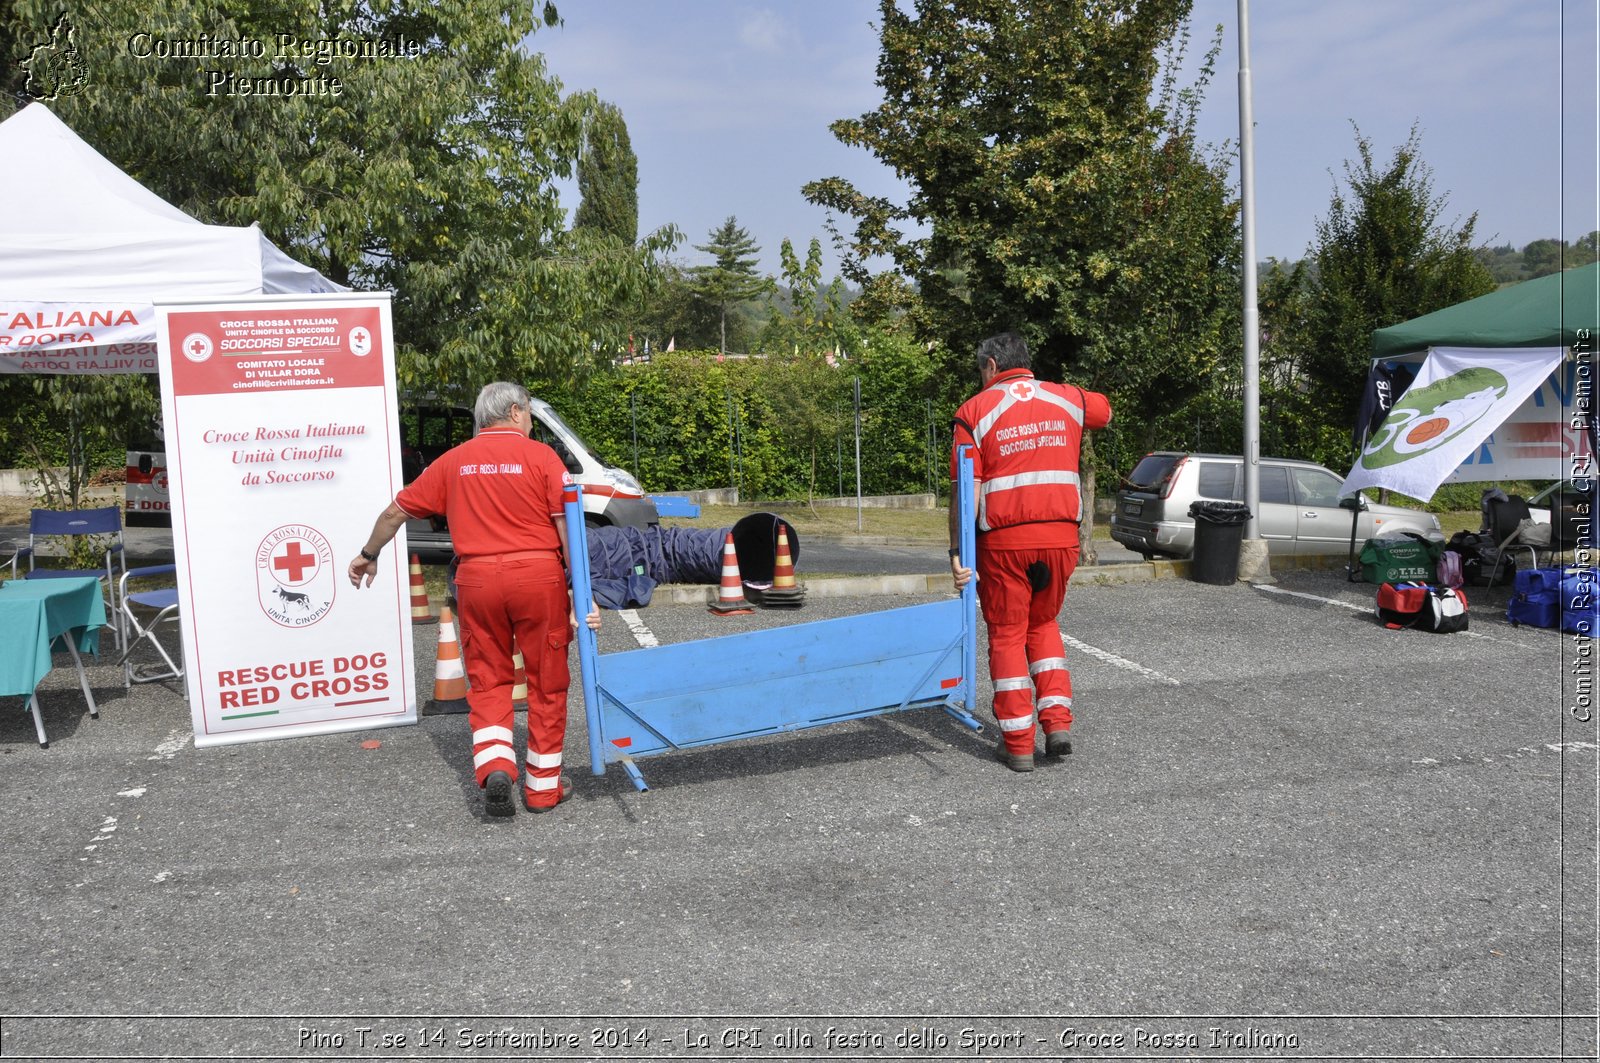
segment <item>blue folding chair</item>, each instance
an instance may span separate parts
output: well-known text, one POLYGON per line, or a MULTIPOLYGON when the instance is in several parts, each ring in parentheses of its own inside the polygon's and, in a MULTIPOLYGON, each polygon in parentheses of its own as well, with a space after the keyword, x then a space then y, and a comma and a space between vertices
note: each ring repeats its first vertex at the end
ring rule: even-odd
MULTIPOLYGON (((112 618, 118 649, 122 648, 124 641, 117 587, 117 573, 126 571, 123 528, 120 508, 115 505, 91 509, 75 510, 32 509, 30 515, 30 532, 28 545, 20 549, 11 561, 13 578, 17 575, 20 561, 26 559, 27 569, 21 573, 23 578, 32 579, 95 576, 104 585, 108 602, 107 616, 112 618), (71 555, 70 541, 80 537, 103 537, 103 567, 87 569, 57 569, 36 567, 37 557, 65 558, 71 555)), ((102 543, 98 538, 91 538, 98 554, 102 543)))
POLYGON ((123 668, 125 689, 134 684, 183 678, 180 647, 175 658, 159 640, 157 633, 161 623, 177 623, 179 604, 178 591, 176 585, 142 590, 129 590, 129 581, 175 575, 175 564, 135 567, 126 571, 120 582, 121 620, 127 630, 127 641, 118 663, 123 668), (136 666, 131 659, 136 650, 147 642, 160 657, 162 662, 136 666), (146 613, 147 619, 141 623, 140 613, 146 613))

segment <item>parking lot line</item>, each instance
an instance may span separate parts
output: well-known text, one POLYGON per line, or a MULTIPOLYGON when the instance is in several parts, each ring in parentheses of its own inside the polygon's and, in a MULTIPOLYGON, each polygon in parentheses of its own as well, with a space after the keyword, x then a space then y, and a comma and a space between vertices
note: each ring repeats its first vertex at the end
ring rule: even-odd
POLYGON ((1178 680, 1109 652, 1087 644, 1069 635, 1063 630, 1062 638, 1065 645, 1079 650, 1103 662, 1118 668, 1139 674, 1155 681, 1171 685, 1180 685, 1178 680))
MULTIPOLYGON (((1261 584, 1251 584, 1254 589, 1266 593, 1296 597, 1324 604, 1337 606, 1372 616, 1375 607, 1352 603, 1297 591, 1293 591, 1261 584)), ((1537 650, 1538 647, 1508 639, 1484 634, 1468 630, 1456 633, 1466 637, 1510 645, 1527 650, 1537 650)))
POLYGON ((637 611, 632 609, 618 610, 618 615, 623 621, 641 647, 655 647, 659 645, 658 639, 650 629, 642 620, 637 611))

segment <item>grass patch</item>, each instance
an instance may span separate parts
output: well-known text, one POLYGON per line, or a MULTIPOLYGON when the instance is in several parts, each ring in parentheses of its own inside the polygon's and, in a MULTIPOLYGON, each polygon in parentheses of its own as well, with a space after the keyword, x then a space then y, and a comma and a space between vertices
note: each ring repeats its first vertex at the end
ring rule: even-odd
POLYGON ((30 512, 34 505, 31 499, 19 496, 0 496, 0 525, 26 525, 29 521, 30 512))

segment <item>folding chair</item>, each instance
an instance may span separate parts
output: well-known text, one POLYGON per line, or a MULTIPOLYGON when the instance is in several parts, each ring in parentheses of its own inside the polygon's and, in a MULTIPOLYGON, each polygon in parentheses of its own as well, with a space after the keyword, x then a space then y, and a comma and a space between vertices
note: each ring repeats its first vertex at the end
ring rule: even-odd
POLYGON ((1485 530, 1494 547, 1493 569, 1490 581, 1492 585, 1499 580, 1503 566, 1509 561, 1514 572, 1517 558, 1524 549, 1529 554, 1529 568, 1539 568, 1539 556, 1542 551, 1548 560, 1554 553, 1550 540, 1534 542, 1525 537, 1524 522, 1532 520, 1527 500, 1517 494, 1504 498, 1489 498, 1485 503, 1488 525, 1485 530))
POLYGON ((28 545, 19 550, 12 562, 14 575, 19 560, 26 558, 28 566, 22 578, 31 579, 95 576, 105 585, 108 602, 106 615, 112 619, 118 649, 124 645, 117 591, 117 571, 126 571, 121 510, 117 505, 91 509, 63 510, 32 509, 30 513, 30 532, 28 545), (100 543, 93 537, 104 537, 103 567, 87 569, 48 569, 35 567, 36 556, 65 558, 71 555, 70 539, 86 536, 99 553, 100 543))
POLYGON ((120 582, 121 621, 127 626, 128 641, 117 664, 123 669, 125 690, 133 684, 183 678, 183 667, 177 658, 167 650, 158 637, 160 624, 177 621, 179 602, 177 585, 143 590, 129 590, 128 581, 175 574, 175 564, 166 564, 127 569, 120 582), (136 666, 131 659, 138 647, 147 642, 160 657, 162 663, 136 666), (140 612, 147 613, 147 620, 141 624, 140 612))

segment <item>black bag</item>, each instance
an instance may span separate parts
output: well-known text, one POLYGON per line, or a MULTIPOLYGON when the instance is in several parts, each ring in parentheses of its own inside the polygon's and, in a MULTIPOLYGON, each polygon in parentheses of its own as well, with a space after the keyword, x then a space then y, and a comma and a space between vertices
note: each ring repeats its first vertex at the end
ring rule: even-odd
POLYGON ((1402 537, 1366 539, 1358 557, 1364 581, 1373 584, 1394 583, 1408 581, 1428 581, 1435 578, 1441 545, 1418 534, 1407 532, 1402 537))
POLYGON ((1459 590, 1421 582, 1385 583, 1379 587, 1376 597, 1376 612, 1379 620, 1387 627, 1393 629, 1409 628, 1438 633, 1451 633, 1468 630, 1467 599, 1459 590))

